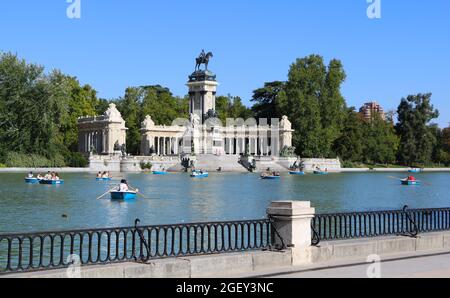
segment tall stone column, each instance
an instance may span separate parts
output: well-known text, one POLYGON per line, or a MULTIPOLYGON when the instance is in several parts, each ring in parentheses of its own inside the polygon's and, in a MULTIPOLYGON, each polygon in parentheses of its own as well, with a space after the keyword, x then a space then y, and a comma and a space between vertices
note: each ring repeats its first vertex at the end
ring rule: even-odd
POLYGON ((163 140, 162 145, 162 155, 165 156, 166 154, 166 137, 163 137, 162 140, 163 140))
POLYGON ((259 142, 260 146, 260 155, 263 156, 264 156, 264 139, 262 138, 260 138, 260 144, 259 142))
POLYGON ((160 136, 156 137, 156 141, 157 143, 156 147, 157 155, 161 155, 161 149, 160 151, 161 146, 160 141, 160 137, 158 137, 160 136))
POLYGON ((92 143, 92 133, 90 132, 89 131, 87 135, 88 141, 88 147, 87 145, 88 149, 87 151, 90 152, 91 147, 92 143))
POLYGON ((267 210, 267 214, 273 221, 273 243, 277 246, 281 247, 283 245, 292 251, 293 265, 297 265, 307 263, 311 261, 311 238, 312 240, 311 223, 312 219, 315 215, 315 208, 312 208, 310 201, 280 201, 278 202, 272 202, 270 206, 267 210))

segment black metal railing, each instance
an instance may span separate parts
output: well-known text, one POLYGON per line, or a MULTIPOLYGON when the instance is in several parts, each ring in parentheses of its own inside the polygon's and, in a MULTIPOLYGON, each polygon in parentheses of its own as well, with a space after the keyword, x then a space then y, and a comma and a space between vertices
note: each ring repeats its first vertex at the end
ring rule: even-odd
POLYGON ((152 259, 244 251, 270 248, 272 228, 270 220, 266 219, 252 220, 226 222, 197 223, 153 226, 136 226, 140 222, 136 220, 134 227, 95 229, 18 234, 0 234, 0 274, 50 269, 65 268, 72 264, 74 254, 79 260, 81 265, 102 264, 132 261, 140 261, 144 262, 152 259))
POLYGON ((393 210, 366 212, 333 213, 331 214, 319 214, 314 217, 312 221, 312 226, 313 244, 317 244, 321 240, 335 240, 396 235, 403 235, 415 237, 420 233, 450 230, 450 208, 420 209, 410 209, 406 206, 401 210, 393 210))

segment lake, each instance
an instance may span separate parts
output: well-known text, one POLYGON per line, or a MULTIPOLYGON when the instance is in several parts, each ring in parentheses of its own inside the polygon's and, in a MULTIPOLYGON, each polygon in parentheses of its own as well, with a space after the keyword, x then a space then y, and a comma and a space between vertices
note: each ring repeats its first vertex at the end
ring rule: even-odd
POLYGON ((318 213, 344 211, 357 211, 391 209, 401 209, 405 204, 413 208, 448 207, 450 203, 449 187, 450 173, 418 173, 415 177, 427 183, 421 186, 403 186, 389 176, 404 177, 407 173, 350 173, 321 176, 310 175, 298 176, 283 175, 280 181, 272 180, 261 180, 257 174, 213 173, 206 179, 192 179, 185 173, 157 176, 150 174, 124 174, 118 178, 125 177, 132 186, 138 188, 147 198, 140 197, 132 202, 111 202, 108 196, 100 200, 95 199, 107 191, 110 185, 118 182, 100 182, 95 180, 95 174, 81 173, 77 174, 61 174, 66 184, 57 186, 24 184, 24 174, 0 174, 0 233, 9 232, 22 232, 101 227, 132 226, 135 218, 140 218, 143 225, 250 219, 265 218, 265 211, 272 200, 310 200, 318 213))

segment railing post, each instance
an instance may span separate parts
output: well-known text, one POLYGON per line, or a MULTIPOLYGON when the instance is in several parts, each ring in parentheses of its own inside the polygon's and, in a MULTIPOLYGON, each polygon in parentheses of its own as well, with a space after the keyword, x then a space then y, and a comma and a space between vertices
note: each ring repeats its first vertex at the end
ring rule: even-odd
POLYGON ((310 201, 277 201, 271 203, 270 207, 267 210, 267 214, 273 221, 274 228, 278 233, 272 233, 272 240, 274 245, 279 247, 283 244, 292 251, 293 261, 294 265, 310 262, 311 254, 311 221, 315 214, 315 208, 312 208, 310 201))

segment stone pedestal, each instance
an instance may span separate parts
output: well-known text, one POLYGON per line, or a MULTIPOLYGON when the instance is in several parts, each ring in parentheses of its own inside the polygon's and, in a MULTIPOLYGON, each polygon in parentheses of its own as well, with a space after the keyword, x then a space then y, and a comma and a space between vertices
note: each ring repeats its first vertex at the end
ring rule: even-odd
POLYGON ((201 121, 200 125, 204 123, 206 114, 211 110, 214 111, 216 107, 215 106, 216 91, 218 84, 215 79, 215 75, 207 70, 205 71, 199 71, 195 72, 191 75, 187 84, 189 88, 189 95, 190 99, 189 112, 191 114, 196 114, 201 121))
POLYGON ((279 237, 273 230, 273 242, 276 246, 280 246, 284 243, 285 246, 292 251, 293 266, 311 262, 311 239, 312 235, 311 228, 311 221, 315 214, 315 208, 312 208, 310 201, 279 201, 277 202, 272 202, 267 211, 268 216, 274 220, 274 227, 280 235, 279 237))

